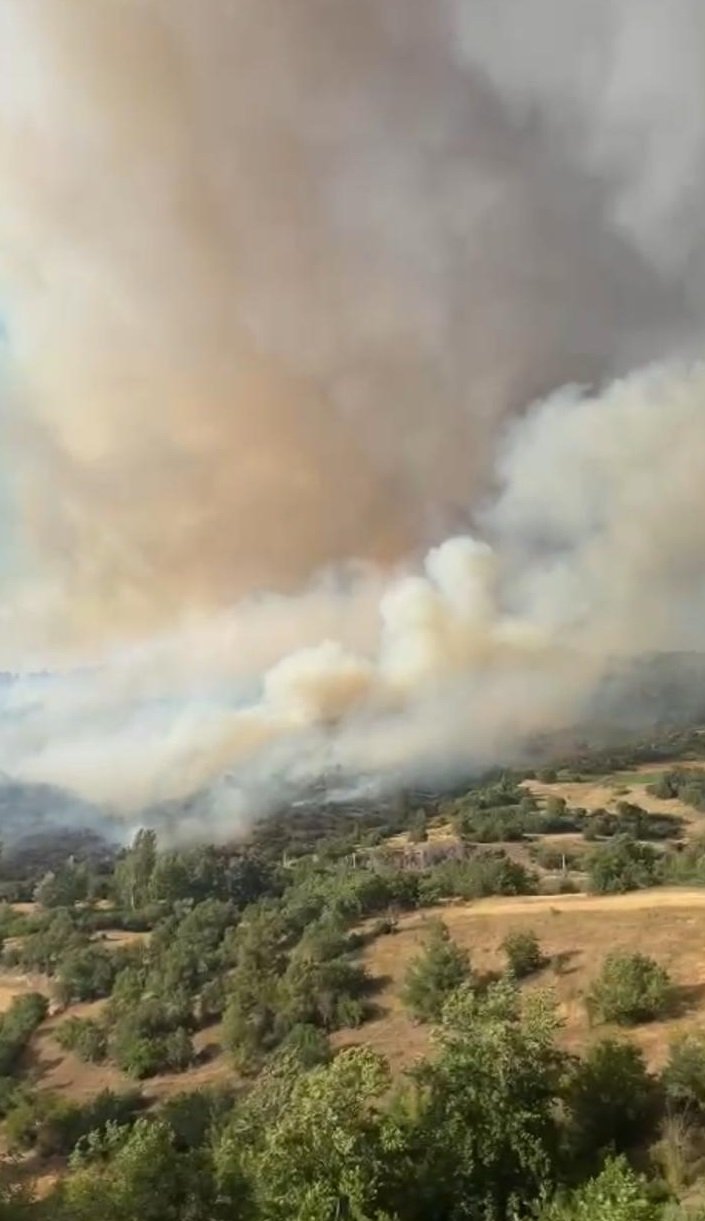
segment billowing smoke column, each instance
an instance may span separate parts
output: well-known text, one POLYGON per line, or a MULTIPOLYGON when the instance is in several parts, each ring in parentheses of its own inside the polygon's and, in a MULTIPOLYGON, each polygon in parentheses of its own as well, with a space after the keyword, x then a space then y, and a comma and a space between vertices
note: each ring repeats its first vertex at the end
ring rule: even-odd
POLYGON ((49 673, 7 689, 0 728, 0 769, 59 783, 130 810, 235 775, 242 805, 221 812, 228 829, 271 778, 334 767, 388 773, 503 757, 526 733, 577 717, 614 654, 704 645, 705 374, 698 363, 705 315, 705 185, 704 12, 699 0, 443 0, 300 0, 51 0, 8 0, 0 9, 0 399, 6 446, 0 462, 0 496, 8 525, 0 553, 2 662, 49 673))

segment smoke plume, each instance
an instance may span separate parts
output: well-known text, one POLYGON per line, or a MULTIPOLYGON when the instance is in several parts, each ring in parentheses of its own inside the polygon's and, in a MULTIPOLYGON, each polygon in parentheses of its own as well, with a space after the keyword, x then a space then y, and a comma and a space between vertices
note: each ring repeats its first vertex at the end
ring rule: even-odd
POLYGON ((3 664, 48 671, 6 689, 0 724, 0 768, 133 810, 235 775, 227 826, 269 778, 340 766, 350 772, 488 762, 528 733, 576 718, 614 654, 703 646, 705 563, 702 529, 705 377, 699 363, 705 314, 705 104, 702 65, 705 19, 699 0, 438 0, 299 0, 7 0, 0 10, 0 402, 7 445, 0 461, 0 494, 8 526, 0 553, 3 664))

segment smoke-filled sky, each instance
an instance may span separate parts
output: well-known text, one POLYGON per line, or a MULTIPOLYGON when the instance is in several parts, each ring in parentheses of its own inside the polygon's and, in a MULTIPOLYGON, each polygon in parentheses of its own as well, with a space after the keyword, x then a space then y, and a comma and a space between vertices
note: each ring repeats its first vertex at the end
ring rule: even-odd
POLYGON ((508 737, 571 717, 607 658, 625 650, 704 646, 705 374, 700 366, 705 316, 705 7, 694 0, 252 0, 4 0, 0 7, 0 496, 2 506, 0 660, 14 669, 48 667, 51 677, 9 695, 0 731, 0 766, 127 805, 183 793, 230 770, 309 750, 361 770, 467 752, 486 761, 508 737))

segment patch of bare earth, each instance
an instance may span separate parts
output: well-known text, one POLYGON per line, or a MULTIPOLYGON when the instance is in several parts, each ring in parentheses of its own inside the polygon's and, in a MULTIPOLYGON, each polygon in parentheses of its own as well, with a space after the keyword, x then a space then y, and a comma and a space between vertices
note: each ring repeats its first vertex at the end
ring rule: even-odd
POLYGON ((395 1072, 402 1071, 428 1050, 428 1028, 414 1023, 404 1009, 399 994, 408 964, 424 943, 425 924, 430 916, 441 915, 457 943, 469 951, 474 970, 480 975, 504 968, 501 943, 509 931, 532 928, 551 963, 524 987, 548 987, 554 992, 563 1024, 561 1042, 570 1050, 576 1051, 615 1030, 604 1026, 590 1029, 583 998, 609 950, 646 951, 665 966, 682 992, 678 1014, 666 1021, 643 1025, 628 1033, 643 1049, 651 1066, 663 1063, 670 1040, 677 1032, 705 1024, 705 890, 658 889, 615 896, 562 895, 488 899, 468 904, 449 905, 402 917, 397 933, 377 938, 363 953, 364 962, 371 974, 383 982, 377 998, 381 1016, 356 1031, 341 1031, 332 1036, 335 1047, 366 1043, 386 1056, 395 1072))
POLYGON ((49 982, 45 976, 19 973, 8 971, 0 971, 0 1014, 6 1013, 16 998, 25 995, 38 992, 49 997, 50 992, 49 982))

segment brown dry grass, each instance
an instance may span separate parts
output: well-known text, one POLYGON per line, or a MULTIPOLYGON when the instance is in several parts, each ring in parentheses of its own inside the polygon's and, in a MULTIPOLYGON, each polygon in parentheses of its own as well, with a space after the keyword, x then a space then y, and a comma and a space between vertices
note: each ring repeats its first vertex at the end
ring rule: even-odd
POLYGON ((0 1014, 5 1013, 10 1007, 15 998, 33 992, 40 992, 49 997, 50 993, 49 984, 47 978, 43 976, 2 971, 0 975, 0 1014))
POLYGON ((615 948, 646 951, 663 964, 683 991, 683 1012, 670 1020, 641 1026, 632 1033, 652 1065, 657 1066, 665 1059, 668 1043, 676 1032, 705 1023, 705 890, 654 890, 615 896, 566 895, 487 899, 470 904, 446 906, 401 918, 397 934, 379 938, 364 951, 364 962, 374 976, 385 981, 378 996, 382 1015, 358 1031, 341 1031, 332 1039, 337 1047, 364 1042, 386 1055, 394 1072, 406 1068, 428 1048, 428 1029, 417 1025, 406 1015, 398 994, 409 961, 423 944, 425 923, 431 915, 441 915, 455 940, 470 952, 474 969, 481 975, 504 967, 501 943, 508 931, 533 928, 552 963, 525 987, 546 986, 554 991, 564 1025, 561 1038, 566 1047, 576 1051, 609 1031, 604 1026, 590 1030, 582 998, 608 952, 615 948))
MULTIPOLYGON (((28 1061, 29 1071, 37 1089, 55 1092, 74 1101, 85 1102, 103 1090, 124 1091, 138 1084, 112 1064, 85 1064, 75 1055, 62 1049, 54 1037, 57 1026, 69 1016, 97 1019, 106 1002, 98 1001, 71 1007, 64 1013, 48 1019, 34 1036, 28 1061)), ((196 1032, 194 1039, 195 1050, 205 1058, 185 1073, 163 1074, 145 1081, 142 1086, 145 1098, 150 1102, 160 1100, 186 1090, 194 1090, 233 1079, 233 1071, 221 1046, 222 1029, 219 1025, 196 1032)))
POLYGON ((564 797, 569 807, 581 807, 590 812, 601 808, 613 811, 619 801, 624 800, 637 804, 650 812, 676 815, 684 820, 684 832, 686 836, 696 835, 705 830, 705 818, 703 814, 678 799, 668 800, 658 798, 648 792, 649 778, 673 767, 705 767, 705 763, 675 761, 662 763, 659 767, 645 765, 606 777, 593 778, 576 782, 559 782, 548 784, 533 780, 523 782, 526 788, 539 798, 551 796, 564 797))

